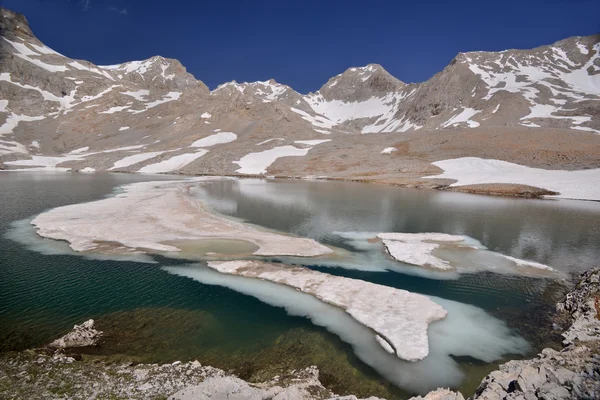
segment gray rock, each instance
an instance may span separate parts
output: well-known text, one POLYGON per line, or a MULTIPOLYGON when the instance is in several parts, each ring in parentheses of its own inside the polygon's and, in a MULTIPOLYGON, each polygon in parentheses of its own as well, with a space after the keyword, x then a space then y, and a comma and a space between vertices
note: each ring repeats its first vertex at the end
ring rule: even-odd
POLYGON ((96 344, 102 335, 102 332, 95 329, 94 324, 94 320, 90 319, 79 325, 75 325, 71 331, 62 337, 49 344, 47 347, 61 349, 68 348, 92 346, 96 344))

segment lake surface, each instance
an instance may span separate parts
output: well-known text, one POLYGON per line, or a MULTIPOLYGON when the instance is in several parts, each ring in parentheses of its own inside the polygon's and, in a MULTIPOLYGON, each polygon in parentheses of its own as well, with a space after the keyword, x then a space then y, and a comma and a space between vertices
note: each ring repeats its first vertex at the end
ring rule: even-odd
MULTIPOLYGON (((0 351, 17 350, 44 344, 87 318, 96 318, 98 326, 109 334, 105 345, 88 352, 152 362, 198 359, 203 363, 232 370, 245 379, 260 381, 294 368, 319 365, 322 381, 336 392, 404 398, 416 390, 395 387, 355 356, 350 345, 306 319, 288 315, 284 309, 267 305, 257 299, 220 286, 212 286, 166 272, 164 266, 185 266, 190 261, 154 256, 155 264, 92 259, 73 254, 42 254, 4 236, 15 232, 15 223, 53 207, 99 199, 113 192, 115 187, 135 181, 160 179, 155 177, 122 174, 32 173, 0 173, 0 315, 0 351)), ((220 213, 264 227, 307 237, 350 251, 362 264, 362 270, 302 260, 302 264, 327 273, 351 277, 476 306, 502 321, 531 344, 530 353, 556 340, 549 328, 547 316, 564 287, 553 280, 488 272, 465 274, 448 279, 423 273, 421 268, 406 273, 377 270, 380 261, 335 232, 440 232, 472 236, 493 251, 549 265, 568 276, 596 265, 600 255, 600 202, 524 200, 353 183, 310 181, 274 181, 247 179, 216 181, 201 185, 193 192, 220 213)), ((457 387, 471 392, 483 376, 503 360, 484 362, 459 355, 455 358, 465 375, 457 387)))

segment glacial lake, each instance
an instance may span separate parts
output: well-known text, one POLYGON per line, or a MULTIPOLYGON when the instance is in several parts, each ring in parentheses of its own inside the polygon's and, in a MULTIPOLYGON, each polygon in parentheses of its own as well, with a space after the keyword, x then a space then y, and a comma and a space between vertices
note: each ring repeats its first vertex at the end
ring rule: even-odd
MULTIPOLYGON (((414 373, 416 385, 404 386, 392 383, 356 356, 351 345, 306 318, 289 314, 286 310, 222 286, 210 285, 165 271, 164 266, 184 267, 203 262, 153 255, 154 263, 108 260, 52 251, 65 244, 31 237, 28 219, 49 208, 100 199, 115 192, 120 185, 141 181, 176 178, 119 174, 33 173, 0 173, 0 351, 18 350, 43 345, 90 317, 108 334, 105 343, 97 349, 83 349, 87 355, 108 355, 116 362, 132 359, 141 362, 166 362, 194 360, 232 371, 247 380, 261 381, 295 368, 318 365, 323 383, 339 394, 349 393, 402 399, 440 383, 414 373)), ((296 263, 330 274, 359 279, 474 306, 530 344, 522 354, 505 354, 489 362, 458 354, 451 355, 462 376, 453 386, 470 395, 485 374, 507 359, 533 354, 543 346, 555 345, 560 338, 552 330, 548 316, 565 288, 561 280, 532 276, 522 276, 491 270, 449 276, 406 265, 394 271, 385 270, 390 263, 385 256, 356 245, 351 238, 365 232, 438 232, 466 235, 477 240, 492 251, 549 265, 565 279, 595 265, 600 258, 600 202, 513 199, 345 182, 230 179, 204 183, 192 192, 218 213, 265 228, 313 239, 353 253, 354 264, 323 264, 311 259, 273 258, 275 262, 296 263)))

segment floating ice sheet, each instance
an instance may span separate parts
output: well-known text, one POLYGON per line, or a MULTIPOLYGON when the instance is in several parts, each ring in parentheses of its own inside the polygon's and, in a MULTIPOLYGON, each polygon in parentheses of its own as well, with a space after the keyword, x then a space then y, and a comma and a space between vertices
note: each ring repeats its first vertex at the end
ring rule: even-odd
POLYGON ((372 330, 359 323, 341 308, 330 305, 310 295, 287 286, 257 279, 219 273, 201 265, 190 265, 162 268, 170 273, 190 278, 209 285, 219 285, 256 298, 270 305, 284 308, 289 315, 308 318, 316 325, 323 327, 351 345, 355 354, 363 361, 392 383, 409 391, 423 393, 441 386, 446 387, 460 385, 464 375, 459 366, 451 356, 467 356, 487 362, 492 362, 507 354, 524 354, 530 349, 526 341, 512 332, 505 323, 491 316, 480 308, 452 301, 429 296, 429 298, 448 311, 448 316, 443 320, 431 323, 428 332, 430 345, 429 354, 425 359, 417 362, 404 361, 389 353, 378 342, 372 330))

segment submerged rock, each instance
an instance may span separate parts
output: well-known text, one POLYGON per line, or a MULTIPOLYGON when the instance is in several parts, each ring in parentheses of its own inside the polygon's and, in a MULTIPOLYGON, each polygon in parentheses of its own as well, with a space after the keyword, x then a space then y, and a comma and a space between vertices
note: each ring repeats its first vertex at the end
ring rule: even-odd
POLYGON ((49 344, 47 347, 59 349, 79 347, 84 347, 96 345, 103 332, 95 329, 93 319, 89 319, 80 325, 75 325, 71 331, 65 335, 49 344))

